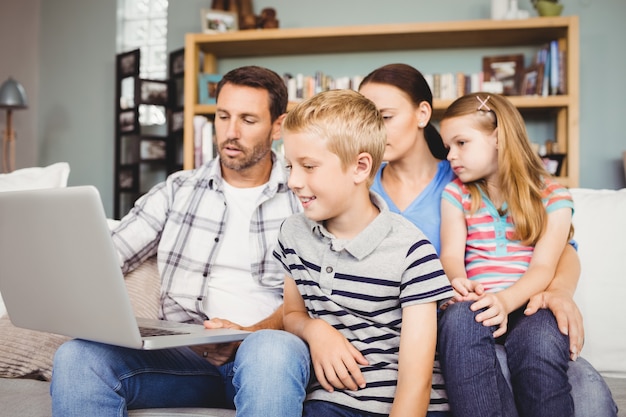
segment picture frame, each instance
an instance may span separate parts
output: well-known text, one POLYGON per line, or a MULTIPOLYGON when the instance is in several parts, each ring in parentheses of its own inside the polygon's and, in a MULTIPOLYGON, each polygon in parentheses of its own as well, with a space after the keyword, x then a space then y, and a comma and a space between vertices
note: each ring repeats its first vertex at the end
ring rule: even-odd
POLYGON ((133 165, 128 165, 121 167, 118 172, 118 186, 121 191, 138 192, 139 188, 139 166, 135 164, 133 165))
POLYGON ((120 133, 125 134, 134 134, 139 132, 139 125, 138 112, 133 109, 124 111, 118 113, 118 128, 120 133))
POLYGON ((168 104, 169 89, 169 85, 168 81, 162 80, 155 80, 139 79, 139 103, 143 104, 165 106, 168 104))
POLYGON ((211 9, 201 9, 201 20, 203 33, 221 33, 234 31, 238 30, 238 13, 228 11, 211 9))
POLYGON ((140 161, 158 161, 165 160, 167 155, 167 144, 166 140, 160 139, 141 139, 139 149, 140 161))
POLYGON ((529 66, 525 69, 522 77, 521 88, 521 94, 526 96, 541 95, 544 75, 544 68, 543 64, 537 64, 529 66))
POLYGON ((184 53, 186 49, 182 48, 177 50, 170 53, 169 56, 169 74, 170 78, 173 78, 184 75, 184 53))
POLYGON ((216 104, 216 94, 217 86, 223 76, 220 74, 213 74, 203 73, 198 75, 199 100, 199 104, 216 104))
POLYGON ((546 154, 541 157, 544 167, 551 175, 555 176, 559 176, 561 172, 563 164, 566 154, 557 153, 553 154, 546 154))
POLYGON ((139 69, 140 57, 140 49, 133 50, 123 53, 117 55, 117 68, 118 78, 120 79, 131 76, 138 76, 140 68, 139 69))
POLYGON ((170 118, 170 132, 174 133, 182 131, 184 126, 184 112, 182 111, 176 111, 171 113, 170 118))
POLYGON ((511 54, 513 55, 483 56, 483 77, 484 81, 500 81, 503 85, 503 95, 507 95, 511 96, 520 94, 520 81, 521 75, 524 69, 524 54, 511 54))

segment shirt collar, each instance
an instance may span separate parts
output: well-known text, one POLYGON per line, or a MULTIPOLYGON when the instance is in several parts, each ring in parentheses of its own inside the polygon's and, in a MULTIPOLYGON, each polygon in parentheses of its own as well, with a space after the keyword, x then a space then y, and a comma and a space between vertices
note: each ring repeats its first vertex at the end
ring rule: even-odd
POLYGON ((350 240, 338 239, 327 230, 322 223, 307 219, 313 234, 321 240, 327 240, 334 251, 338 251, 345 250, 358 260, 361 260, 374 251, 388 235, 392 228, 392 215, 383 199, 374 192, 370 191, 370 198, 373 203, 380 211, 379 215, 363 230, 357 236, 350 240))

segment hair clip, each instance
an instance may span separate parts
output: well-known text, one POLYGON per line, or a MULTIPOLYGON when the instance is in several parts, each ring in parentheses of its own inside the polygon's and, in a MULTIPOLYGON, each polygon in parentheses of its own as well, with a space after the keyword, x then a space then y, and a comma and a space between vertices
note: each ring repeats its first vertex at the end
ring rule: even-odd
POLYGON ((478 107, 477 111, 482 111, 484 106, 488 112, 492 110, 490 108, 487 104, 488 99, 489 101, 490 96, 486 96, 488 97, 483 101, 479 96, 476 96, 477 100, 481 103, 480 104, 478 107))

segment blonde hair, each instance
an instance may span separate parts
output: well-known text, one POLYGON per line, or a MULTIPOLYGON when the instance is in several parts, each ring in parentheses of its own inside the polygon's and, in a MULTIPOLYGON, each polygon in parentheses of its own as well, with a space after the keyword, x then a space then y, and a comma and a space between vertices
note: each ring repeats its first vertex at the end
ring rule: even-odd
POLYGON ((283 132, 300 133, 310 133, 327 141, 327 148, 339 157, 343 170, 355 162, 355 158, 361 153, 368 153, 372 158, 372 166, 367 186, 371 185, 382 160, 386 144, 386 132, 383 118, 374 103, 356 91, 350 90, 331 90, 320 93, 305 101, 300 103, 288 113, 282 125, 283 132))
MULTIPOLYGON (((547 214, 542 201, 542 191, 545 187, 544 179, 550 176, 536 152, 532 149, 523 118, 517 109, 505 97, 490 93, 479 92, 469 94, 454 101, 445 112, 441 121, 451 118, 470 115, 475 122, 475 127, 490 135, 497 127, 498 153, 498 164, 497 173, 499 180, 501 193, 513 222, 518 239, 524 244, 535 245, 544 232, 547 220, 547 214)), ((472 203, 470 211, 474 212, 479 208, 481 201, 480 189, 488 193, 482 179, 466 184, 470 192, 472 203)), ((570 239, 573 234, 573 229, 570 225, 570 239)))

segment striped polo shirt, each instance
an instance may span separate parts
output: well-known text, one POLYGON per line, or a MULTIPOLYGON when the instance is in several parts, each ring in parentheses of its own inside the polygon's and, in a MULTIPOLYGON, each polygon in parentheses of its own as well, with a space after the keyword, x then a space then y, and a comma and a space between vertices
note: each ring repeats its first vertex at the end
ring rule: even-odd
POLYGON ((310 220, 301 213, 289 217, 282 226, 279 235, 279 244, 274 254, 294 280, 302 296, 309 316, 324 320, 344 335, 368 360, 369 365, 360 367, 368 385, 356 391, 337 390, 329 394, 315 381, 310 384, 307 399, 328 401, 375 415, 389 415, 397 383, 398 360, 403 307, 450 298, 453 294, 434 248, 422 232, 402 216, 390 212, 382 199, 372 192, 371 199, 380 210, 380 214, 359 235, 349 240, 337 239, 319 223, 310 220))
MULTIPOLYGON (((467 228, 467 237, 465 257, 465 263, 468 278, 480 282, 488 292, 498 292, 513 285, 527 270, 535 247, 522 244, 520 240, 516 239, 514 225, 504 202, 501 215, 481 189, 482 202, 479 209, 474 214, 470 214, 471 198, 468 188, 457 178, 445 187, 442 197, 464 212, 467 228)), ((546 179, 542 195, 542 200, 547 213, 563 208, 573 209, 573 200, 568 190, 551 179, 546 179)))

